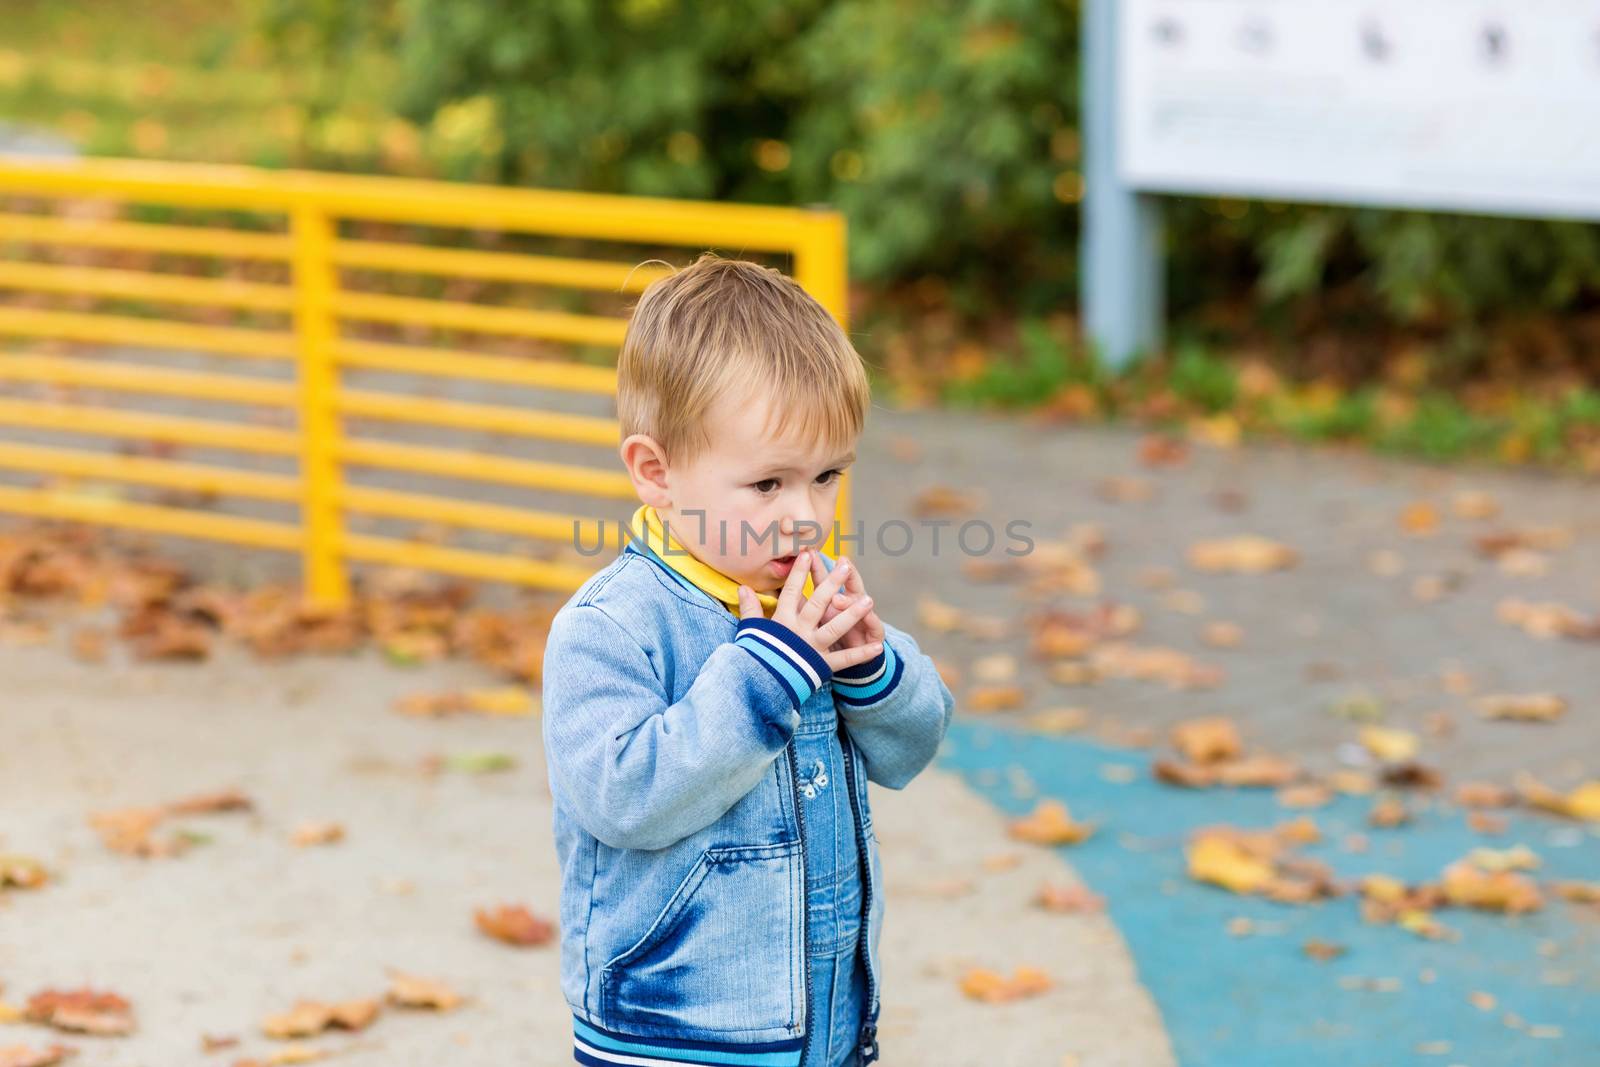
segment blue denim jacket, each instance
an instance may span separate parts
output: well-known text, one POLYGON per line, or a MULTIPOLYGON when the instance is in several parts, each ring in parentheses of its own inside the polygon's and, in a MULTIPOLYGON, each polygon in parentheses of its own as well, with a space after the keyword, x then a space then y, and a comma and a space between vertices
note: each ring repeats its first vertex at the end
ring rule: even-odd
POLYGON ((837 674, 789 628, 764 617, 742 620, 632 540, 615 559, 589 578, 558 611, 550 629, 543 666, 542 727, 553 802, 553 829, 561 867, 561 986, 574 1015, 575 1057, 580 1063, 708 1063, 794 1067, 801 1062, 809 1016, 806 935, 806 851, 792 739, 807 700, 836 706, 867 885, 865 954, 869 1002, 861 1037, 862 1063, 875 1061, 884 889, 866 782, 901 790, 931 762, 950 722, 955 699, 913 637, 885 622, 885 652, 873 662, 837 674))

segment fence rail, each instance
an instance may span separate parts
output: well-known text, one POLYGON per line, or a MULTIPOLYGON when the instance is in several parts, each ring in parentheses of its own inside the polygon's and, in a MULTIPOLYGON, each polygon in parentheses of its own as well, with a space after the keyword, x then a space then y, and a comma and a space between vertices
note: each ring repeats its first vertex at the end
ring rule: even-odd
MULTIPOLYGON (((619 429, 614 418, 349 385, 345 372, 376 372, 604 397, 616 392, 615 368, 589 363, 351 336, 350 324, 384 324, 413 334, 458 331, 546 344, 614 348, 624 336, 624 314, 502 306, 470 300, 399 295, 349 285, 347 271, 545 287, 580 294, 636 294, 668 268, 610 258, 523 253, 341 235, 341 225, 368 223, 578 239, 586 249, 606 243, 785 254, 796 280, 845 323, 845 233, 842 218, 832 211, 693 202, 240 167, 124 160, 0 159, 0 248, 0 393, 19 383, 233 405, 281 414, 290 426, 263 426, 220 410, 199 416, 0 394, 0 426, 292 458, 294 473, 273 473, 213 464, 0 439, 0 471, 242 497, 294 506, 294 522, 90 495, 47 482, 32 488, 0 483, 0 512, 79 521, 300 553, 308 600, 329 607, 349 602, 352 562, 395 564, 561 590, 576 588, 594 569, 573 563, 357 533, 348 527, 352 513, 557 541, 597 536, 597 520, 571 514, 355 483, 349 468, 361 467, 617 501, 633 498, 631 482, 618 469, 354 435, 348 420, 496 433, 567 445, 616 447, 619 429), (282 280, 258 280, 85 262, 97 254, 202 257, 211 265, 274 264, 282 280), (129 221, 129 207, 178 213, 202 209, 248 213, 254 228, 201 221, 129 221), (157 366, 93 350, 105 346, 200 354, 208 370, 157 366), (250 320, 245 324, 173 320, 173 309, 250 320), (279 367, 279 378, 212 368, 211 364, 279 367), (111 311, 89 305, 134 304, 111 311)), ((850 485, 845 475, 837 520, 847 526, 850 485)))

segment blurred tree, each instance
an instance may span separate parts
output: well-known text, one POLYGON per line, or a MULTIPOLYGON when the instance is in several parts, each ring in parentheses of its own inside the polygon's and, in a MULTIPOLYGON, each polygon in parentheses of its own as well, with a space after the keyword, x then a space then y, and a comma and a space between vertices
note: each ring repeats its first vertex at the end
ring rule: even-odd
MULTIPOLYGON (((1057 307, 1076 289, 1077 206, 1083 195, 1077 124, 1078 0, 697 0, 449 0, 258 0, 271 38, 300 58, 337 72, 357 48, 383 48, 400 58, 398 110, 457 149, 457 177, 484 172, 508 182, 643 194, 839 205, 850 218, 852 269, 864 281, 895 282, 938 276, 958 308, 975 313, 1057 307)), ((1600 290, 1600 228, 1579 224, 1189 199, 1174 201, 1169 228, 1175 312, 1249 295, 1270 322, 1350 313, 1417 327, 1467 329, 1486 317, 1567 310, 1593 303, 1600 290)))

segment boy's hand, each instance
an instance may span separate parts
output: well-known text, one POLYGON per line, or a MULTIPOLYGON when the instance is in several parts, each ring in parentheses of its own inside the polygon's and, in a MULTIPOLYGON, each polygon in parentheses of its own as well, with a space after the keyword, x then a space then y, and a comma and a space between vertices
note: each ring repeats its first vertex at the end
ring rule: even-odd
MULTIPOLYGON (((868 603, 869 609, 852 628, 841 637, 838 648, 855 648, 865 644, 881 650, 884 637, 884 627, 881 619, 874 610, 870 610, 871 598, 867 595, 858 568, 847 559, 841 558, 836 564, 832 574, 836 574, 848 566, 848 573, 844 590, 834 594, 823 618, 824 623, 843 612, 846 607, 863 600, 868 603)), ((823 572, 822 558, 813 554, 812 576, 815 590, 823 572)))
MULTIPOLYGON (((810 549, 799 552, 784 583, 772 619, 797 633, 836 671, 872 660, 883 648, 863 638, 848 645, 840 643, 872 609, 872 600, 862 591, 847 605, 824 617, 841 586, 855 569, 840 562, 825 578, 818 580, 814 572, 822 565, 810 549), (808 599, 802 593, 805 577, 809 571, 813 574, 814 590, 808 599)), ((741 584, 738 591, 741 618, 763 617, 761 603, 750 588, 741 584)))

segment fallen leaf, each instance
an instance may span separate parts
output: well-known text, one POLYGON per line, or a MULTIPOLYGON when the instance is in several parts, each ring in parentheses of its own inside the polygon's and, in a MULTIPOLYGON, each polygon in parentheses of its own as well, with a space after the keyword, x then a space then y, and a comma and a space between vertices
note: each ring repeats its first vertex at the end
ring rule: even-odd
POLYGON ((1079 707, 1059 707, 1038 711, 1029 716, 1027 722, 1029 728, 1043 733, 1060 734, 1074 732, 1082 729, 1089 724, 1090 714, 1087 709, 1079 707))
POLYGON ((1546 692, 1524 694, 1492 694, 1481 697, 1477 705, 1483 718, 1529 722, 1554 722, 1566 712, 1568 705, 1566 700, 1557 694, 1546 692))
POLYGON ((1396 798, 1386 797, 1377 801, 1369 811, 1367 820, 1370 825, 1381 828, 1393 828, 1409 822, 1412 816, 1405 804, 1396 798))
POLYGON ((476 909, 474 915, 476 924, 480 931, 505 943, 521 947, 542 945, 551 941, 555 933, 555 926, 550 922, 535 916, 522 905, 502 905, 492 909, 476 909))
POLYGON ((1046 881, 1037 889, 1033 902, 1048 911, 1075 914, 1103 912, 1105 902, 1103 898, 1079 884, 1068 885, 1046 881))
POLYGON ((1210 572, 1259 573, 1290 568, 1298 562, 1299 553, 1288 546, 1264 537, 1253 535, 1242 536, 1198 542, 1189 548, 1187 558, 1191 566, 1199 570, 1210 572))
POLYGON ((1232 720, 1221 716, 1207 716, 1185 720, 1174 725, 1170 732, 1171 742, 1186 758, 1196 763, 1210 763, 1233 758, 1240 753, 1242 745, 1237 727, 1232 720))
POLYGON ((1440 521, 1440 517, 1436 508, 1430 502, 1419 501, 1407 506, 1402 512, 1399 521, 1402 531, 1413 536, 1430 536, 1437 532, 1440 521))
POLYGON ((1318 808, 1330 803, 1333 798, 1333 793, 1325 784, 1315 782, 1281 788, 1275 797, 1280 806, 1288 808, 1318 808))
POLYGON ((1446 898, 1453 904, 1514 914, 1541 909, 1544 903, 1536 885, 1525 876, 1510 870, 1487 871, 1468 860, 1452 863, 1443 874, 1442 885, 1446 898))
POLYGON ((40 887, 48 881, 49 875, 42 863, 27 856, 11 854, 0 854, 0 888, 14 887, 12 888, 32 889, 40 887))
POLYGON ((1056 800, 1047 799, 1039 801, 1030 815, 1008 822, 1008 835, 1013 838, 1041 845, 1077 844, 1089 838, 1095 832, 1096 824, 1080 823, 1072 819, 1066 805, 1056 800))
POLYGON ((977 685, 970 688, 964 705, 967 710, 974 712, 989 712, 1019 708, 1026 702, 1026 691, 1021 685, 1007 684, 1005 685, 977 685))
POLYGON ((262 1022, 262 1029, 266 1036, 276 1039, 284 1039, 315 1036, 328 1029, 363 1030, 376 1019, 380 1009, 378 1001, 373 999, 354 999, 330 1004, 307 1000, 299 1000, 290 1011, 269 1017, 262 1022))
POLYGON ((404 1007, 448 1011, 463 1003, 463 998, 442 982, 401 972, 393 971, 386 997, 391 1003, 404 1007))
POLYGON ((53 1067, 64 1062, 67 1057, 76 1055, 78 1051, 67 1046, 56 1044, 37 1050, 25 1045, 15 1045, 0 1047, 0 1067, 53 1067))
POLYGON ((121 1036, 133 1032, 134 1024, 131 1003, 111 992, 97 992, 86 986, 75 990, 45 990, 29 998, 24 1010, 24 1017, 27 1021, 41 1023, 63 1031, 78 1032, 102 1036, 121 1036))
POLYGON ((970 969, 962 979, 960 986, 962 992, 970 998, 990 1003, 1007 1002, 1041 994, 1052 987, 1052 981, 1045 972, 1032 967, 1022 966, 1016 969, 1012 977, 1008 978, 996 972, 981 968, 970 969))
POLYGON ((1358 736, 1362 745, 1380 760, 1398 763, 1413 759, 1419 750, 1420 741, 1416 734, 1401 729, 1376 726, 1366 726, 1361 729, 1358 736))
POLYGON ((344 839, 345 833, 343 826, 336 822, 308 822, 300 825, 294 832, 291 838, 291 843, 298 847, 332 844, 344 839))
POLYGON ((1249 894, 1258 892, 1266 887, 1275 877, 1275 870, 1271 861, 1257 856, 1234 839, 1215 835, 1201 835, 1191 842, 1186 851, 1189 874, 1194 880, 1220 886, 1236 893, 1249 894))
POLYGON ((1155 467, 1180 465, 1187 461, 1189 454, 1189 446, 1182 439, 1159 434, 1147 434, 1140 440, 1138 451, 1139 461, 1146 466, 1155 467))
POLYGON ((1317 939, 1310 939, 1302 944, 1302 950, 1309 958, 1323 962, 1339 957, 1347 951, 1345 946, 1317 939))
POLYGON ((1587 781, 1566 794, 1553 790, 1526 773, 1519 773, 1516 777, 1515 786, 1525 802, 1535 807, 1582 821, 1600 822, 1600 779, 1587 781))

